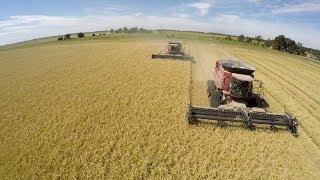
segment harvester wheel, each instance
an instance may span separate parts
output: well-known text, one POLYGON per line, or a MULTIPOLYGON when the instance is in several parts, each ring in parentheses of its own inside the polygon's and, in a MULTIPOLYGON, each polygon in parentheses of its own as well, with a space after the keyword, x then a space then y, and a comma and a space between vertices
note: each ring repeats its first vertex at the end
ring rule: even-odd
POLYGON ((207 83, 207 93, 209 94, 215 90, 217 89, 217 88, 213 80, 208 80, 207 83))
POLYGON ((193 116, 192 115, 188 115, 186 118, 186 120, 189 125, 196 124, 197 123, 197 119, 193 116))
POLYGON ((213 90, 215 91, 212 91, 209 95, 210 106, 216 108, 218 108, 220 106, 222 97, 223 95, 222 91, 218 90, 213 90))

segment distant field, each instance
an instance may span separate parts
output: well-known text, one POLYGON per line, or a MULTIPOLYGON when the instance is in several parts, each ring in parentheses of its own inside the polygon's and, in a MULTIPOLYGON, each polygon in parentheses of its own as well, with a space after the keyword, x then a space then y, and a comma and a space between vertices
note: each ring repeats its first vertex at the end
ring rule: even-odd
POLYGON ((115 179, 130 178, 140 179, 153 177, 164 178, 217 178, 224 179, 237 178, 246 179, 315 178, 320 177, 320 122, 319 111, 320 97, 317 93, 320 82, 320 63, 262 48, 248 47, 238 43, 230 43, 218 40, 211 40, 195 36, 185 41, 186 49, 194 55, 196 63, 185 61, 167 61, 151 60, 150 55, 162 49, 165 42, 161 37, 144 39, 134 38, 95 39, 91 38, 66 42, 49 42, 21 47, 2 48, 0 56, 0 178, 62 177, 90 178, 95 176, 115 179), (213 124, 203 124, 189 127, 185 122, 186 104, 191 99, 193 104, 208 105, 204 84, 210 78, 213 65, 220 58, 238 58, 250 63, 257 69, 256 78, 264 82, 264 92, 272 112, 283 112, 287 110, 295 115, 300 123, 299 130, 300 135, 297 139, 287 131, 280 130, 275 133, 269 129, 259 129, 252 131, 233 126, 221 128, 213 124))
POLYGON ((0 52, 4 50, 15 48, 28 47, 32 46, 33 47, 38 46, 60 44, 64 43, 87 42, 102 42, 109 41, 107 42, 114 41, 118 42, 121 41, 135 41, 148 40, 152 39, 157 41, 165 39, 170 40, 200 40, 203 42, 213 42, 221 44, 238 45, 242 46, 244 45, 249 46, 253 48, 260 48, 255 45, 248 43, 236 41, 236 37, 231 37, 235 40, 226 40, 227 35, 215 34, 202 33, 190 32, 184 32, 182 31, 178 32, 167 30, 169 31, 159 31, 155 30, 145 33, 116 33, 102 32, 104 31, 98 32, 88 32, 84 33, 86 37, 78 38, 76 34, 71 34, 71 39, 58 41, 58 37, 63 37, 63 35, 41 38, 7 45, 3 46, 0 46, 0 52), (95 34, 95 36, 92 35, 95 34))

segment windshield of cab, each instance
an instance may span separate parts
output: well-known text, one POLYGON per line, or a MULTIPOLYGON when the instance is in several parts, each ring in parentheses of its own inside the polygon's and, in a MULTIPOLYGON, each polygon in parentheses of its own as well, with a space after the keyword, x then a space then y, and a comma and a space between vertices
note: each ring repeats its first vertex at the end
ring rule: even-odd
POLYGON ((235 78, 232 78, 230 82, 230 94, 233 96, 241 98, 247 97, 250 89, 250 86, 251 82, 245 81, 241 81, 235 78))

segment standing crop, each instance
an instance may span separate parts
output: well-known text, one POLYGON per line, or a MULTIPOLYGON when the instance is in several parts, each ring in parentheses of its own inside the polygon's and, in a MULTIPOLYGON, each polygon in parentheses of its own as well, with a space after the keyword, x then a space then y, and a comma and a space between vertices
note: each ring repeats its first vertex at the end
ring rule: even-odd
POLYGON ((319 118, 316 113, 320 100, 316 93, 320 77, 318 69, 320 65, 297 57, 266 50, 256 51, 244 48, 202 43, 188 43, 189 49, 196 58, 196 63, 191 64, 187 61, 171 60, 151 60, 150 55, 162 48, 163 42, 139 41, 127 41, 115 42, 111 40, 107 42, 100 41, 87 43, 83 41, 79 42, 26 47, 4 51, 0 56, 0 173, 2 179, 37 177, 58 178, 87 178, 126 179, 130 178, 143 179, 154 177, 159 179, 204 178, 245 179, 254 177, 262 179, 299 178, 319 178, 320 161, 319 142, 319 118), (296 115, 301 123, 300 137, 296 138, 286 131, 273 132, 267 129, 258 129, 254 131, 245 130, 236 126, 221 128, 213 124, 203 124, 188 126, 185 122, 186 105, 190 99, 196 104, 207 105, 207 98, 203 82, 211 78, 214 62, 221 57, 238 57, 250 63, 257 68, 256 78, 266 83, 266 95, 272 111, 284 111, 287 107, 296 115), (282 59, 281 64, 275 59, 282 59))

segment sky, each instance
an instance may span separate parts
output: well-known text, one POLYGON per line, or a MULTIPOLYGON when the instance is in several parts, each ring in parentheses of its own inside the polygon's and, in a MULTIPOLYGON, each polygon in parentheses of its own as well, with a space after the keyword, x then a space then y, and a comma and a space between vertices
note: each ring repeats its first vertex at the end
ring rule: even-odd
POLYGON ((207 0, 203 1, 195 0, 160 0, 156 1, 152 0, 53 0, 1 0, 0 13, 0 45, 8 44, 36 38, 69 33, 95 31, 125 27, 141 27, 149 29, 161 29, 192 30, 197 31, 223 33, 237 35, 243 34, 247 36, 252 36, 261 35, 266 39, 282 34, 304 44, 305 46, 320 49, 320 0, 207 0))

